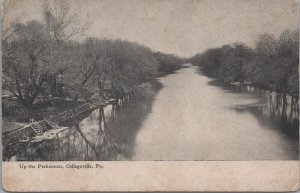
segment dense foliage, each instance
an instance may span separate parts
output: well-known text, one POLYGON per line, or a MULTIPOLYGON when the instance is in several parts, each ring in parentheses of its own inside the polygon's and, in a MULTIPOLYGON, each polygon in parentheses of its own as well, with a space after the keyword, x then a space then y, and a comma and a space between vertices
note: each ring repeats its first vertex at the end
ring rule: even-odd
POLYGON ((90 97, 93 93, 99 93, 102 97, 108 89, 110 94, 116 96, 134 89, 138 85, 143 83, 152 81, 155 77, 163 74, 172 72, 180 67, 181 59, 175 56, 154 52, 148 48, 142 45, 125 41, 93 38, 89 37, 82 41, 78 41, 84 31, 91 24, 87 23, 81 24, 76 13, 72 9, 70 2, 59 0, 45 1, 42 9, 44 20, 43 22, 35 21, 30 21, 26 23, 12 23, 9 28, 3 29, 2 42, 3 75, 2 80, 4 88, 10 91, 25 107, 32 108, 39 97, 49 97, 53 96, 74 98, 73 99, 90 97))
POLYGON ((262 35, 260 35, 255 48, 253 49, 241 43, 236 43, 232 45, 225 45, 219 48, 210 49, 201 54, 198 54, 191 58, 191 62, 195 65, 203 67, 203 71, 208 75, 219 78, 228 83, 233 82, 242 82, 256 86, 261 88, 284 93, 289 93, 294 96, 299 96, 299 76, 298 72, 299 56, 299 31, 289 31, 287 30, 281 34, 279 38, 277 39, 272 35, 266 33, 262 35))
POLYGON ((174 71, 179 69, 180 68, 182 63, 184 63, 184 61, 183 59, 171 54, 166 54, 159 52, 155 53, 155 55, 156 58, 159 63, 159 67, 158 69, 159 71, 162 75, 167 74, 174 71))

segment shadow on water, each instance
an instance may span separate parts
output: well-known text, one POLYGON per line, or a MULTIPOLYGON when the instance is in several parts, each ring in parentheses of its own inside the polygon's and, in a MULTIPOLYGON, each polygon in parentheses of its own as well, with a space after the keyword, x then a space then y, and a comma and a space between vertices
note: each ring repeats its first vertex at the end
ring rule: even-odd
MULTIPOLYGON (((275 129, 279 131, 289 138, 298 143, 299 139, 299 105, 297 101, 293 101, 293 98, 290 96, 283 96, 282 94, 265 90, 248 85, 233 85, 225 83, 221 80, 217 79, 213 79, 208 82, 208 85, 212 86, 216 86, 220 88, 226 92, 236 94, 245 94, 245 96, 250 97, 257 99, 257 102, 250 104, 236 106, 232 108, 234 110, 239 113, 250 113, 255 116, 259 124, 266 128, 270 128, 275 129)), ((200 68, 197 72, 201 75, 205 75, 200 68)))
POLYGON ((135 144, 135 137, 141 127, 143 122, 152 110, 152 104, 155 99, 156 94, 163 88, 162 84, 156 81, 151 84, 150 90, 144 92, 138 96, 132 97, 131 101, 125 103, 124 101, 119 105, 109 107, 102 109, 100 108, 81 116, 74 120, 70 120, 67 124, 70 128, 60 133, 58 133, 54 139, 37 143, 28 143, 20 144, 14 148, 18 149, 14 154, 4 159, 14 161, 18 160, 35 161, 64 161, 73 160, 77 161, 108 160, 127 160, 132 158, 135 144))
POLYGON ((276 115, 272 115, 272 113, 267 111, 269 111, 268 106, 246 106, 243 108, 233 108, 239 113, 245 113, 249 112, 254 115, 258 121, 258 123, 266 128, 270 128, 275 129, 280 131, 289 138, 293 140, 297 141, 299 137, 299 129, 298 131, 299 121, 296 119, 283 118, 280 116, 276 115))

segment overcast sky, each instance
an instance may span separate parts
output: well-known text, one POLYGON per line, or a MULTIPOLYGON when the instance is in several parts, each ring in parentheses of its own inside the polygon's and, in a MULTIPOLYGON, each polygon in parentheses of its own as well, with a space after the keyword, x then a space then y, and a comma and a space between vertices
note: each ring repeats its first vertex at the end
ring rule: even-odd
MULTIPOLYGON (((115 39, 118 38, 140 43, 145 45, 156 51, 176 54, 180 56, 188 57, 205 50, 205 49, 220 46, 224 44, 236 42, 242 42, 254 47, 258 35, 265 32, 272 33, 277 36, 285 29, 289 29, 293 30, 297 29, 299 24, 298 15, 298 6, 296 0, 73 0, 73 6, 78 12, 82 20, 88 18, 93 22, 92 25, 86 33, 87 36, 104 37, 115 39)), ((22 21, 37 19, 41 20, 41 0, 11 0, 10 5, 10 9, 6 9, 4 23, 11 21, 18 17, 22 21)))

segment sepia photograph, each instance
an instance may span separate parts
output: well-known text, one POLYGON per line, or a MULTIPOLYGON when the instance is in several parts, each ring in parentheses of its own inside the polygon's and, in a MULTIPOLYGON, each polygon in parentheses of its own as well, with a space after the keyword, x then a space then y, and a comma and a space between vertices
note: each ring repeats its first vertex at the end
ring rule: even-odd
POLYGON ((2 128, 3 162, 27 161, 31 162, 42 161, 270 161, 299 160, 299 9, 297 0, 101 0, 4 0, 2 16, 2 128))

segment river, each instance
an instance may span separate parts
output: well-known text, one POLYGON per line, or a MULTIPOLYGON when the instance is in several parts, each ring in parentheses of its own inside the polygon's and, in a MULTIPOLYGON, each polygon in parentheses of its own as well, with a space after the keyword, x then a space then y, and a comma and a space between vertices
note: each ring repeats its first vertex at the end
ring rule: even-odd
POLYGON ((152 112, 144 122, 142 127, 136 138, 136 143, 134 160, 256 160, 297 159, 298 155, 298 145, 281 132, 273 128, 272 122, 261 124, 256 116, 249 112, 239 112, 234 108, 257 103, 262 100, 262 96, 246 93, 234 93, 209 84, 213 80, 203 75, 199 75, 197 67, 182 69, 175 74, 159 79, 163 85, 163 89, 158 93, 152 108, 152 112))
MULTIPOLYGON (((109 130, 104 136, 98 120, 99 110, 94 111, 87 117, 79 121, 77 125, 60 135, 56 141, 46 143, 29 156, 35 161, 37 156, 39 160, 293 160, 298 159, 298 139, 290 135, 283 126, 262 112, 268 107, 268 99, 270 94, 240 91, 214 84, 215 80, 203 75, 198 67, 183 68, 174 73, 158 79, 157 86, 153 88, 151 97, 142 97, 128 104, 117 113, 116 117, 112 120, 109 106, 105 111, 109 125, 109 130), (103 154, 108 155, 103 158, 103 154)), ((298 128, 298 123, 292 126, 298 128)))

